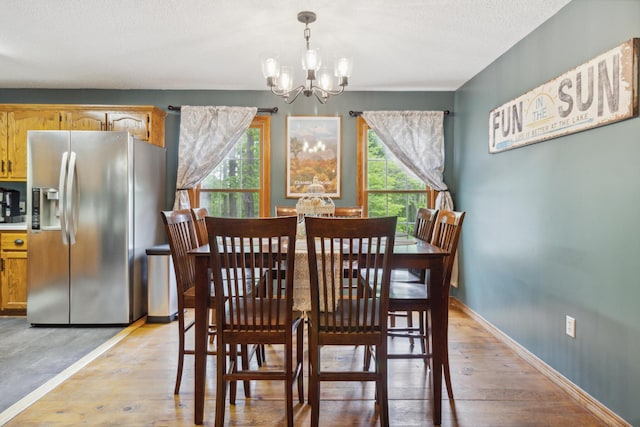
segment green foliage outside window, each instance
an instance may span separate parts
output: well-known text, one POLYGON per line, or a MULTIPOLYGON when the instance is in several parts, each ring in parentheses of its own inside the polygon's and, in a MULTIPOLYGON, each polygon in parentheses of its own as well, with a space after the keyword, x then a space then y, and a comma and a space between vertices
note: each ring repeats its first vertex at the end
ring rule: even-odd
POLYGON ((416 212, 419 207, 426 207, 426 197, 425 184, 411 173, 405 166, 401 164, 382 142, 372 129, 368 131, 367 165, 368 217, 398 216, 397 229, 398 234, 412 234, 416 212))
POLYGON ((256 128, 250 128, 241 137, 227 156, 201 183, 200 206, 208 209, 209 215, 225 217, 259 217, 260 165, 260 130, 256 128))

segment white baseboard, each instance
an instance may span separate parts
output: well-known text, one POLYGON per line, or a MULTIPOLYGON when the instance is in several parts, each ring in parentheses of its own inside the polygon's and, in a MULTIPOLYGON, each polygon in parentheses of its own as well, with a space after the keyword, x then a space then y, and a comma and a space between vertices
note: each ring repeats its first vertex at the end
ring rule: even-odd
POLYGON ((530 364, 566 392, 581 405, 608 426, 632 427, 631 425, 604 405, 554 369, 517 342, 511 338, 455 297, 450 297, 450 303, 458 308, 463 312, 476 321, 500 341, 506 345, 518 355, 530 364))

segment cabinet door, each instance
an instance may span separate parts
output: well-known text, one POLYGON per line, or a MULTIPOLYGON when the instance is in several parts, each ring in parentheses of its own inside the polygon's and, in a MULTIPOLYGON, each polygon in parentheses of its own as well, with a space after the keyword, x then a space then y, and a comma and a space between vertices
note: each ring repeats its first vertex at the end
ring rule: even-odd
POLYGON ((7 112, 0 112, 0 178, 6 178, 8 174, 7 169, 7 162, 8 158, 7 143, 8 145, 7 136, 7 112))
POLYGON ((16 111, 8 113, 7 163, 6 167, 7 173, 6 178, 12 180, 22 181, 26 180, 27 170, 27 132, 30 130, 59 130, 61 119, 60 113, 56 111, 16 111))
POLYGON ((26 309, 27 305, 27 251, 2 251, 0 257, 0 261, 2 264, 1 283, 2 293, 1 304, 0 309, 26 309))
POLYGON ((135 138, 146 141, 149 141, 149 114, 141 112, 109 112, 107 117, 109 126, 107 130, 114 131, 127 131, 132 134, 135 138))
POLYGON ((66 130, 95 130, 102 131, 106 130, 107 116, 105 112, 95 111, 63 111, 62 114, 63 119, 62 122, 61 129, 66 130))

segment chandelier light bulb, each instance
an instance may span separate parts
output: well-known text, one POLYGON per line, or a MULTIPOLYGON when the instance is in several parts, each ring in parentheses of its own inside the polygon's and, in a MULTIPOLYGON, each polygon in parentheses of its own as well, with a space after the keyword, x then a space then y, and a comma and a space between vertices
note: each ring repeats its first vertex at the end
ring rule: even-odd
POLYGON ((284 66, 280 68, 280 73, 278 79, 278 89, 285 91, 291 91, 293 87, 293 75, 292 70, 289 66, 284 66))
POLYGON ((321 58, 318 49, 307 49, 302 58, 302 68, 305 70, 312 70, 316 71, 320 68, 321 64, 321 58))
POLYGON ((267 78, 271 77, 274 78, 278 77, 280 70, 279 61, 277 56, 273 55, 264 55, 262 59, 262 72, 264 77, 267 78))
POLYGON ((331 91, 333 88, 333 76, 329 71, 327 68, 322 68, 320 71, 318 78, 318 86, 324 91, 331 91))
POLYGON ((350 77, 352 70, 352 62, 350 58, 342 57, 337 59, 334 63, 335 71, 335 75, 338 77, 350 77))

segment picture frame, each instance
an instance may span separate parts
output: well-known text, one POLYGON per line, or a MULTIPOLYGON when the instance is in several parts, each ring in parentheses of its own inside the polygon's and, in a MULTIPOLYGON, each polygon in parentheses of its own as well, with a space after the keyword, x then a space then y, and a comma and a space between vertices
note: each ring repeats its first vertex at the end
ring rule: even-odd
POLYGON ((318 183, 322 184, 325 189, 324 195, 333 198, 341 198, 341 116, 288 116, 286 134, 286 198, 298 198, 305 195, 308 187, 317 178, 318 183))

